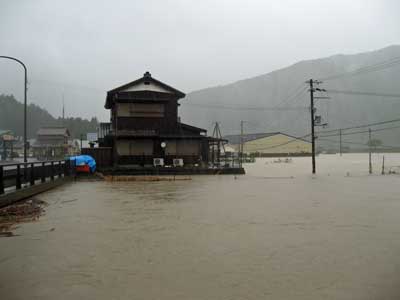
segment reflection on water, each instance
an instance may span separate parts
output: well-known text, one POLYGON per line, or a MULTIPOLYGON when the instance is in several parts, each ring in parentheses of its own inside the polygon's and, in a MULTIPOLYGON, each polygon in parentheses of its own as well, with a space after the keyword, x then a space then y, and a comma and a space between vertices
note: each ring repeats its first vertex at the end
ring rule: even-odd
MULTIPOLYGON (((40 195, 41 200, 48 202, 47 213, 37 222, 26 224, 17 229, 19 236, 0 239, 0 293, 2 299, 397 299, 400 293, 400 204, 398 175, 379 176, 381 156, 374 155, 374 175, 368 176, 368 154, 338 156, 328 155, 317 158, 318 176, 309 175, 311 167, 309 158, 294 158, 292 163, 274 163, 272 159, 259 159, 256 164, 246 165, 248 175, 241 176, 195 176, 190 181, 162 182, 76 182, 40 195)), ((386 165, 400 165, 400 155, 386 155, 386 165)))

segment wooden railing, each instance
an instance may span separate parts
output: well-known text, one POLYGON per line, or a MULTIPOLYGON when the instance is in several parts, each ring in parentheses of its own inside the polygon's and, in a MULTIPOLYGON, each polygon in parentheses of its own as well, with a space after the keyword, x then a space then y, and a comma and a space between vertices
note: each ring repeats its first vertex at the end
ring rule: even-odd
POLYGON ((100 123, 100 125, 98 129, 98 137, 99 139, 103 139, 112 132, 112 128, 111 123, 100 123))
POLYGON ((56 178, 66 177, 74 174, 74 167, 70 160, 55 160, 53 161, 45 161, 22 163, 12 163, 0 165, 0 195, 5 193, 6 190, 11 189, 20 190, 23 186, 33 186, 36 184, 44 183, 47 181, 52 181, 56 178))

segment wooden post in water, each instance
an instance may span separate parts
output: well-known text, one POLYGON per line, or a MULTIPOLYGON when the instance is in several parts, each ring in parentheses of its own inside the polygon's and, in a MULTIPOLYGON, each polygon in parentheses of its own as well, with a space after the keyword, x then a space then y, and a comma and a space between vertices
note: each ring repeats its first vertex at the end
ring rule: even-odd
POLYGON ((383 156, 382 163, 382 170, 381 174, 384 175, 385 173, 385 156, 383 156))

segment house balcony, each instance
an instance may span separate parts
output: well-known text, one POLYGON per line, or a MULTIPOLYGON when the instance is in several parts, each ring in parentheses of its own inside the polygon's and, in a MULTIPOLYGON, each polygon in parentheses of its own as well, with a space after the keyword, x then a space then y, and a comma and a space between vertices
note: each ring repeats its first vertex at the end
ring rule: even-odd
POLYGON ((100 125, 98 129, 98 139, 100 140, 104 140, 105 136, 111 135, 112 133, 112 125, 109 121, 108 123, 100 123, 100 125))
POLYGON ((154 129, 119 129, 115 132, 112 127, 112 123, 100 123, 100 125, 98 129, 98 137, 99 141, 104 141, 104 139, 108 136, 112 136, 117 135, 117 137, 154 137, 159 135, 159 131, 154 129))

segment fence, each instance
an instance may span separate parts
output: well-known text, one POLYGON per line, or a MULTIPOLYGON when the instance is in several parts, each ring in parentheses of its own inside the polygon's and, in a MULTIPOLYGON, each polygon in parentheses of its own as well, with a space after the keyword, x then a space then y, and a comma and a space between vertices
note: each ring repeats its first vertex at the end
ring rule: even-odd
POLYGON ((47 181, 54 181, 55 177, 59 178, 68 176, 72 174, 74 169, 73 166, 69 160, 57 160, 53 161, 46 161, 23 163, 13 163, 0 165, 0 194, 4 194, 6 189, 14 187, 16 190, 20 190, 23 185, 33 186, 39 183, 43 183, 47 181))
POLYGON ((82 148, 82 154, 90 155, 91 156, 95 159, 97 168, 111 167, 113 164, 112 152, 112 148, 110 147, 100 147, 96 148, 82 148))

